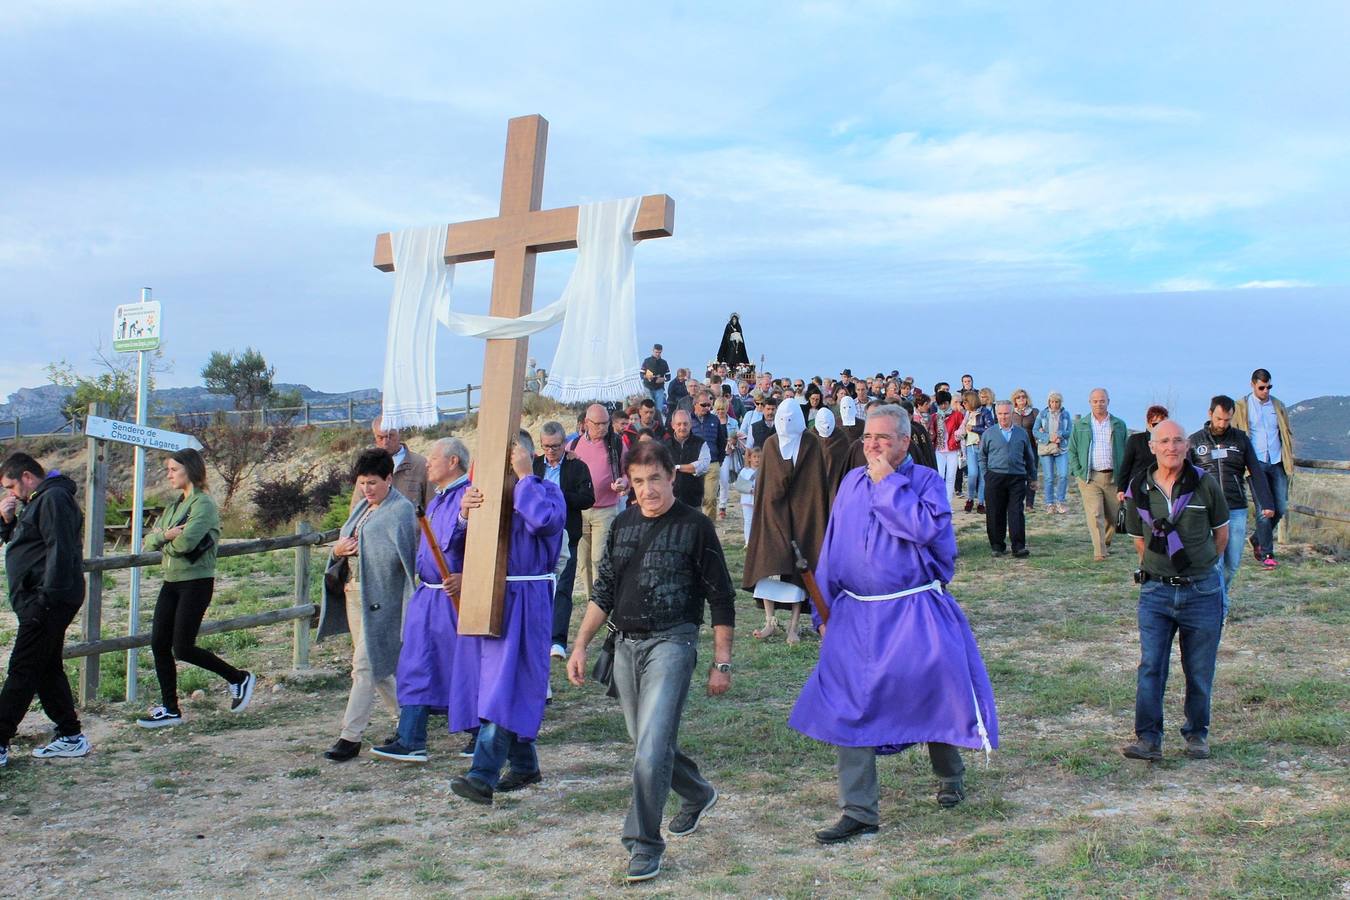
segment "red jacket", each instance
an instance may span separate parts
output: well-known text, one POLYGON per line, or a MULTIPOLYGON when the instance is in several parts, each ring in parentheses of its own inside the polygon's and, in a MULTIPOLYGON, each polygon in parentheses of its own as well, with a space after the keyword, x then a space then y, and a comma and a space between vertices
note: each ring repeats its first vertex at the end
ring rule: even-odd
POLYGON ((956 432, 964 421, 964 416, 960 409, 953 406, 946 420, 946 446, 939 446, 938 421, 938 414, 936 410, 929 415, 928 422, 928 430, 935 450, 958 451, 962 450, 960 439, 956 436, 956 432))

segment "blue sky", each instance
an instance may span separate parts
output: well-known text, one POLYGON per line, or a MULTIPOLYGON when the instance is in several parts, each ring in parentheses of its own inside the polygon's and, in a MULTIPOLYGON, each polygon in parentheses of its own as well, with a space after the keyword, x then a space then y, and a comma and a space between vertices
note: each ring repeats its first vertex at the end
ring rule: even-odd
MULTIPOLYGON (((663 341, 674 363, 699 365, 713 354, 728 313, 741 312, 751 352, 784 374, 899 368, 927 383, 971 371, 1000 391, 1061 389, 1077 412, 1092 385, 1105 383, 1132 424, 1149 401, 1168 400, 1195 426, 1211 392, 1241 393, 1254 366, 1269 367, 1285 400, 1350 391, 1341 345, 1350 326, 1350 54, 1344 51, 1350 8, 1342 3, 1165 4, 935 3, 542 4, 150 3, 74 0, 0 9, 0 281, 8 312, 0 394, 41 382, 44 364, 63 357, 82 364, 109 333, 113 308, 149 284, 164 304, 169 385, 192 384, 211 349, 258 347, 284 379, 331 391, 379 385, 390 279, 369 265, 376 232, 495 213, 506 118, 536 111, 551 120, 546 206, 657 192, 676 198, 676 237, 639 248, 639 339, 663 341)), ((480 347, 441 333, 437 369, 443 388, 479 379, 480 347)), ((491 264, 477 262, 457 271, 456 307, 485 309, 491 264)), ((535 305, 558 296, 574 255, 542 256, 535 305)), ((549 362, 556 333, 534 339, 530 354, 549 362)))

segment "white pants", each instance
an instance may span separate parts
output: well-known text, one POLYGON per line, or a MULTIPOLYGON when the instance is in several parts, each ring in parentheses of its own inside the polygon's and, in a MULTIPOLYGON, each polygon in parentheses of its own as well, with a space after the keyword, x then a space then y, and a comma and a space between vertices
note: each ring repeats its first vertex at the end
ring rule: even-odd
POLYGON ((753 495, 741 495, 741 506, 742 510, 744 539, 746 544, 748 545, 751 533, 751 527, 753 519, 754 505, 754 500, 753 495))
POLYGON ((956 477, 962 455, 960 451, 952 451, 938 450, 936 453, 937 471, 944 479, 946 486, 946 494, 950 506, 954 496, 956 477))

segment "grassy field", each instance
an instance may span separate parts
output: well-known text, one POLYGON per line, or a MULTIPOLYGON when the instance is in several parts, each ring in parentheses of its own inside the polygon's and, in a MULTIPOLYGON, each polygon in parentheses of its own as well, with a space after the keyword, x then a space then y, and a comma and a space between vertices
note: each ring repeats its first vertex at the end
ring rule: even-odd
MULTIPOLYGON (((980 754, 967 754, 969 801, 953 811, 938 810, 925 754, 913 752, 881 762, 883 831, 876 838, 837 848, 817 847, 810 832, 837 817, 831 750, 787 729, 786 716, 816 657, 816 641, 756 643, 748 634, 759 613, 744 599, 732 693, 716 700, 695 689, 684 719, 682 743, 724 794, 696 835, 670 842, 664 874, 643 891, 659 896, 1343 896, 1350 887, 1350 810, 1345 799, 1350 700, 1345 635, 1350 616, 1346 562, 1306 543, 1287 548, 1275 573, 1243 568, 1220 655, 1214 710, 1213 759, 1199 763, 1179 757, 1180 669, 1174 658, 1165 761, 1153 765, 1124 760, 1117 751, 1131 736, 1137 646, 1130 555, 1120 545, 1108 563, 1094 564, 1080 514, 1053 518, 1032 516, 1029 561, 992 560, 976 516, 958 516, 962 556, 953 590, 971 620, 994 682, 1003 742, 987 767, 980 754)), ((345 698, 347 649, 337 642, 316 646, 312 675, 289 674, 288 624, 204 641, 266 678, 254 707, 240 717, 227 714, 221 683, 191 668, 182 672, 182 689, 206 688, 181 728, 148 734, 129 724, 139 710, 119 704, 121 655, 103 659, 106 699, 85 717, 96 751, 85 760, 40 763, 26 756, 46 725, 39 712, 28 717, 10 768, 0 774, 0 819, 13 851, 0 860, 0 880, 14 893, 277 895, 492 896, 605 895, 619 887, 625 858, 618 837, 628 797, 631 753, 616 706, 593 687, 572 688, 555 663, 555 693, 540 742, 545 784, 502 799, 490 812, 469 807, 448 793, 447 779, 463 770, 456 736, 433 733, 430 765, 409 768, 367 759, 335 767, 318 755, 333 740, 345 698)), ((289 604, 291 553, 226 561, 214 618, 289 604)), ((114 577, 108 606, 114 622, 125 601, 114 577)), ((143 698, 157 699, 143 652, 143 698)), ((14 619, 0 617, 0 645, 10 643, 14 619)), ((727 544, 734 575, 742 563, 738 539, 727 544)), ((378 717, 368 737, 383 738, 389 722, 378 717)))

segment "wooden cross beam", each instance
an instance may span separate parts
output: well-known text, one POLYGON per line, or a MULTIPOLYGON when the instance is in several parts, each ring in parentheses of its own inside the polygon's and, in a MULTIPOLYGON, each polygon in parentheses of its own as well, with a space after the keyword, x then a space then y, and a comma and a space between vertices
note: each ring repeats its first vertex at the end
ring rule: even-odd
MULTIPOLYGON (((578 207, 540 210, 548 127, 542 116, 532 115, 509 120, 499 213, 497 217, 449 225, 444 255, 447 264, 494 259, 490 316, 518 317, 531 312, 536 253, 577 248, 578 207)), ((473 516, 468 530, 459 627, 461 635, 501 635, 512 499, 509 454, 520 424, 528 339, 487 340, 475 457, 475 484, 485 495, 485 503, 473 516)), ((673 232, 674 202, 666 195, 643 196, 632 236, 637 240, 670 236, 673 232)), ((374 267, 386 272, 394 270, 391 236, 387 232, 376 237, 374 267)))

